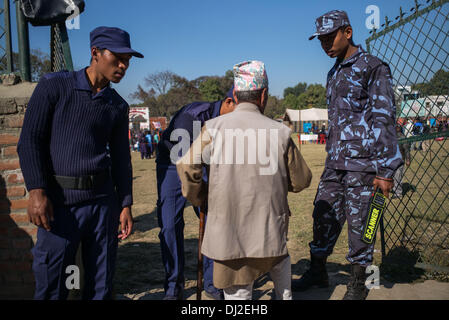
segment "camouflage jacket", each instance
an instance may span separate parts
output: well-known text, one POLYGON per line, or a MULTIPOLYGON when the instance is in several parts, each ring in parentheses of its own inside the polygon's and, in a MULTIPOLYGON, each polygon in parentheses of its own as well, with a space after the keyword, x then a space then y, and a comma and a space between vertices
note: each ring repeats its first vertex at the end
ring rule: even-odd
POLYGON ((343 62, 338 60, 328 74, 327 81, 327 97, 329 124, 329 130, 326 148, 328 154, 325 167, 340 170, 374 172, 381 177, 392 178, 395 170, 403 163, 396 136, 395 125, 396 110, 392 82, 392 78, 389 66, 377 58, 367 53, 359 46, 357 52, 343 62))

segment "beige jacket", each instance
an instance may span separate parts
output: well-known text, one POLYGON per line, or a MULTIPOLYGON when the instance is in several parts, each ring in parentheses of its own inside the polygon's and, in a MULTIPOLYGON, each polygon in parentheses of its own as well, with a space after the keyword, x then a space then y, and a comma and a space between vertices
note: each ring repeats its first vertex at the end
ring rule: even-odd
POLYGON ((310 185, 312 175, 291 137, 291 130, 283 124, 270 119, 262 114, 256 105, 248 103, 240 103, 233 112, 207 121, 203 127, 202 133, 194 142, 186 155, 177 162, 177 170, 182 183, 182 193, 194 206, 200 206, 208 198, 208 215, 202 247, 202 253, 213 260, 229 260, 247 258, 279 257, 287 254, 287 235, 289 211, 287 196, 288 191, 299 192, 310 185), (202 165, 209 162, 209 186, 205 184, 202 178, 202 165))

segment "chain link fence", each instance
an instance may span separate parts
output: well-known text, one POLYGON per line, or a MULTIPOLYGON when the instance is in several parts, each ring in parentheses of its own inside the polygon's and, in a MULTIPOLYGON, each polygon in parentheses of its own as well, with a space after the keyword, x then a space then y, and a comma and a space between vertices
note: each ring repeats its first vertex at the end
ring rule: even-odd
POLYGON ((398 170, 395 177, 395 188, 381 224, 382 263, 389 265, 409 265, 430 271, 431 274, 449 275, 449 135, 448 126, 449 104, 449 71, 448 67, 449 49, 449 0, 415 2, 410 11, 400 8, 398 17, 391 21, 386 16, 382 31, 373 30, 371 37, 366 40, 368 51, 389 64, 394 80, 396 99, 399 142, 405 163, 404 167, 398 170))
POLYGON ((0 9, 0 74, 5 73, 10 73, 13 71, 12 60, 12 55, 10 31, 10 5, 9 0, 4 0, 1 8, 0 9))
MULTIPOLYGON (((22 69, 21 72, 24 79, 31 78, 30 74, 24 75, 24 72, 32 72, 32 67, 29 52, 20 52, 29 50, 28 28, 28 24, 24 21, 25 29, 18 29, 18 40, 22 39, 25 46, 19 45, 19 55, 12 51, 11 31, 10 18, 10 0, 0 0, 3 4, 3 7, 0 7, 0 74, 13 72, 16 69, 22 69), (13 62, 13 55, 17 55, 15 57, 13 62), (25 66, 21 66, 22 62, 25 66)), ((73 71, 73 65, 70 48, 68 35, 65 22, 50 25, 50 63, 51 67, 49 71, 54 72, 64 70, 73 71)), ((16 12, 21 7, 16 4, 16 12)))
POLYGON ((63 70, 73 71, 73 66, 69 43, 66 26, 65 27, 65 23, 60 23, 51 25, 51 71, 55 72, 63 70))

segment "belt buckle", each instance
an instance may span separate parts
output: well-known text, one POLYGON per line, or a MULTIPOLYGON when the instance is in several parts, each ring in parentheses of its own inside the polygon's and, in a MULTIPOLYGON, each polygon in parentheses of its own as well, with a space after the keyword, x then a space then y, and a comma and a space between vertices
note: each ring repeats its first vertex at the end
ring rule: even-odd
POLYGON ((83 187, 86 189, 92 189, 93 187, 93 176, 91 175, 85 177, 85 182, 83 187))

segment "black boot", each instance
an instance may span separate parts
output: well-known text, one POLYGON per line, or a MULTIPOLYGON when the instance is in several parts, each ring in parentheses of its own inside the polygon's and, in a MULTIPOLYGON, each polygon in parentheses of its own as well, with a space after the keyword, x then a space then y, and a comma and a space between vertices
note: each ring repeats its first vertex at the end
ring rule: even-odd
POLYGON ((365 285, 366 277, 366 267, 355 265, 351 265, 351 276, 349 282, 347 286, 347 291, 343 299, 344 300, 365 300, 367 296, 369 291, 365 285))
POLYGON ((304 274, 300 279, 292 281, 292 287, 291 285, 293 291, 305 291, 313 286, 317 286, 320 288, 325 288, 329 286, 329 282, 326 267, 326 263, 327 257, 318 257, 311 255, 311 265, 309 269, 304 274))

